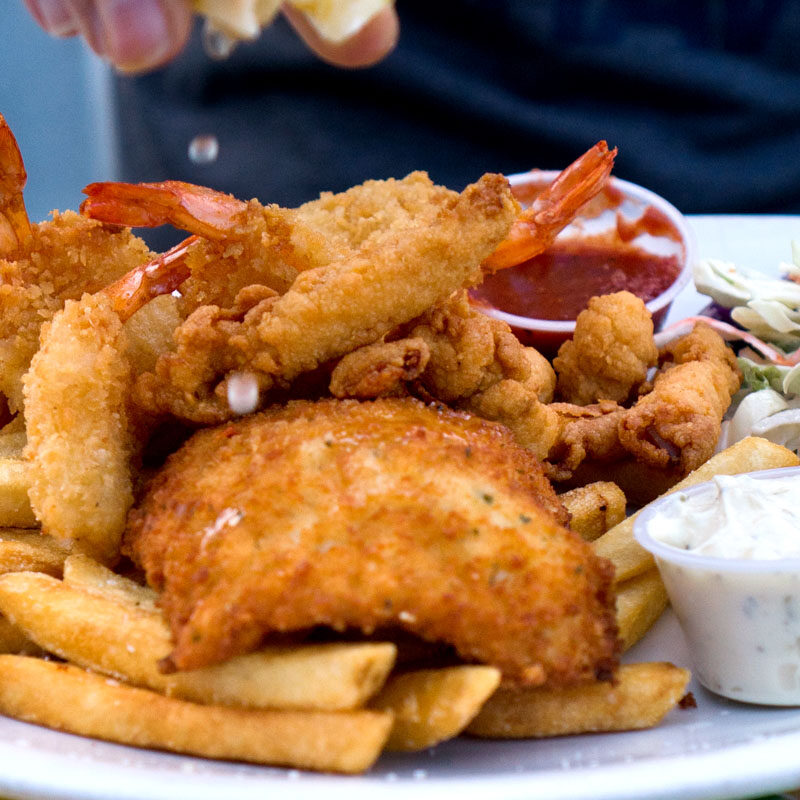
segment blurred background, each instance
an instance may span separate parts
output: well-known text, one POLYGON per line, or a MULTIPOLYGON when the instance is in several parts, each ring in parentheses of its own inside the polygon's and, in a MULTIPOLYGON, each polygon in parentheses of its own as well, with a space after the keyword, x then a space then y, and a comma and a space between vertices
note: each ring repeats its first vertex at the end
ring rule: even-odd
POLYGON ((79 40, 55 40, 43 33, 18 0, 4 0, 0 19, 0 111, 6 118, 19 143, 29 176, 24 199, 32 220, 42 220, 53 209, 77 208, 82 196, 79 192, 86 183, 116 174, 112 153, 113 123, 109 99, 110 72, 79 40))
POLYGON ((292 206, 316 197, 321 190, 340 190, 369 178, 400 177, 415 169, 426 169, 434 180, 458 190, 485 171, 516 172, 535 167, 562 168, 602 137, 619 148, 614 174, 656 191, 686 213, 800 213, 800 0, 707 0, 436 0, 402 0, 397 4, 403 28, 398 48, 383 62, 367 70, 340 70, 322 63, 307 51, 282 21, 276 22, 255 42, 240 46, 227 61, 213 61, 204 50, 198 28, 185 52, 167 68, 137 79, 113 75, 77 40, 52 40, 39 30, 19 0, 4 0, 0 16, 0 108, 18 138, 30 174, 26 199, 31 217, 39 220, 53 207, 77 207, 82 186, 93 180, 189 180, 236 194, 292 206), (186 152, 196 135, 215 136, 220 147, 217 159, 194 164, 186 152))

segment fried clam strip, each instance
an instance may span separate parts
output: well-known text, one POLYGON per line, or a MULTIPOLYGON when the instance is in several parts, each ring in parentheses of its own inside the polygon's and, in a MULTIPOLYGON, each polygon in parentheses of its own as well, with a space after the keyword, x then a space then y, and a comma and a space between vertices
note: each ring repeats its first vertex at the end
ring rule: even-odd
POLYGON ((741 375, 734 356, 716 332, 699 323, 692 332, 668 346, 662 354, 665 365, 656 377, 652 391, 643 397, 624 416, 619 425, 619 435, 622 446, 637 458, 655 467, 676 469, 680 478, 704 463, 714 452, 720 433, 722 419, 741 383, 741 375))
POLYGON ((423 338, 415 337, 373 344, 358 349, 342 358, 332 372, 329 387, 331 394, 339 398, 371 399, 406 393, 404 384, 419 377, 427 365, 430 358, 430 350, 423 338))
POLYGON ((388 342, 361 348, 342 359, 333 371, 329 390, 336 396, 364 398, 410 393, 441 401, 506 425, 514 432, 517 441, 543 459, 554 446, 559 428, 558 418, 546 404, 552 399, 555 382, 555 374, 546 359, 533 348, 524 347, 513 334, 507 324, 484 315, 470 305, 466 291, 459 291, 445 301, 434 306, 424 314, 391 334, 388 342))
POLYGON ((463 413, 409 399, 390 398, 369 402, 343 401, 293 402, 223 426, 198 432, 166 463, 131 516, 125 549, 145 568, 149 583, 162 592, 162 602, 176 641, 170 660, 178 669, 191 669, 252 650, 269 633, 302 630, 318 625, 369 632, 398 626, 429 641, 451 643, 464 659, 497 666, 511 679, 527 684, 580 682, 613 669, 616 646, 613 597, 604 591, 610 579, 605 562, 586 557, 591 547, 558 524, 567 517, 531 453, 515 444, 506 428, 463 413))
POLYGON ((17 144, 6 122, 0 114, 0 392, 5 396, 12 411, 22 410, 23 402, 22 379, 38 346, 40 327, 59 310, 67 299, 77 299, 85 292, 94 292, 153 256, 143 242, 119 226, 110 227, 72 212, 54 213, 52 220, 34 224, 29 223, 22 198, 26 175, 17 144))
POLYGON ((199 704, 162 696, 148 690, 127 686, 72 665, 23 656, 1 655, 0 660, 0 712, 22 720, 77 734, 139 747, 154 748, 218 759, 225 759, 355 774, 369 768, 379 756, 392 728, 392 714, 373 711, 336 712, 251 710, 199 704))
POLYGON ((640 397, 629 409, 608 399, 584 406, 556 402, 550 406, 560 416, 561 426, 557 440, 547 457, 548 474, 554 481, 593 480, 604 470, 634 498, 641 497, 635 483, 646 472, 650 483, 666 488, 708 459, 714 451, 719 436, 722 418, 742 380, 734 356, 717 333, 707 326, 697 325, 693 331, 665 348, 661 354, 662 365, 650 391, 640 397))

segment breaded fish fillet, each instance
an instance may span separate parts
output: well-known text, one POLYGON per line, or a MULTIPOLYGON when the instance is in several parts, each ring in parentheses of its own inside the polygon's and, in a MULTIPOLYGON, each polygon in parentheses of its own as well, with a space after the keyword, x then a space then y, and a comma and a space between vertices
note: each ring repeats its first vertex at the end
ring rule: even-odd
POLYGON ((533 456, 515 443, 507 428, 469 415, 410 399, 393 398, 361 403, 353 400, 301 401, 199 433, 169 459, 129 518, 125 549, 146 570, 148 581, 160 591, 176 644, 169 660, 176 669, 191 669, 252 650, 270 633, 304 630, 320 625, 368 632, 398 626, 428 640, 452 644, 464 659, 497 665, 508 679, 530 685, 566 685, 607 675, 615 664, 617 646, 611 564, 596 557, 586 543, 563 527, 565 512, 533 456))

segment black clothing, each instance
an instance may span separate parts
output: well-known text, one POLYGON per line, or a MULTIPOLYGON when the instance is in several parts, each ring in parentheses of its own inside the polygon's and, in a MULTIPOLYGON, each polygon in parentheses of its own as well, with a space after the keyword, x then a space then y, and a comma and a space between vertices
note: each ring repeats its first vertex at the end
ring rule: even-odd
POLYGON ((341 70, 319 62, 281 20, 268 28, 257 42, 241 44, 227 61, 212 61, 205 53, 197 30, 188 50, 164 70, 139 78, 117 78, 124 180, 183 179, 281 205, 296 205, 327 189, 340 190, 365 179, 404 175, 415 169, 426 169, 435 181, 459 189, 486 171, 515 172, 534 167, 561 168, 601 138, 620 149, 614 174, 652 188, 686 212, 800 212, 800 0, 434 0, 397 0, 402 32, 398 48, 378 66, 362 70, 341 70), (193 165, 186 154, 190 140, 199 133, 215 134, 221 147, 216 163, 193 165))

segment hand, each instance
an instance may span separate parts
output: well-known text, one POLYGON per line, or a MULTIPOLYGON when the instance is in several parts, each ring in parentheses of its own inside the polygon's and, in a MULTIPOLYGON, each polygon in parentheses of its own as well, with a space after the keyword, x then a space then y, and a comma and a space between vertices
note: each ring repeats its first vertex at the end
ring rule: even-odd
MULTIPOLYGON (((23 0, 40 26, 49 34, 60 37, 83 36, 93 51, 124 72, 143 72, 160 66, 172 59, 184 48, 191 30, 193 15, 189 0, 23 0)), ((380 60, 394 47, 398 33, 398 22, 394 10, 390 8, 379 13, 348 41, 335 45, 321 39, 301 14, 288 6, 283 13, 310 49, 326 62, 343 67, 367 66, 380 60)))

